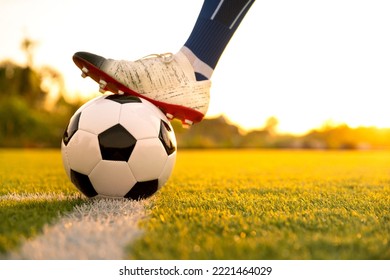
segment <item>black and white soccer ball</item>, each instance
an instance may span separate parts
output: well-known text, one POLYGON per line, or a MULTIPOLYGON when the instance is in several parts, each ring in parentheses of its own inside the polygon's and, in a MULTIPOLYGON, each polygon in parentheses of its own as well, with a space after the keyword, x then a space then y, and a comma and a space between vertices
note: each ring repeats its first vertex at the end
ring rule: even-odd
POLYGON ((152 195, 164 185, 172 173, 176 158, 176 138, 172 127, 169 121, 163 113, 151 103, 141 98, 127 95, 105 95, 93 99, 79 108, 71 118, 63 136, 61 147, 62 157, 65 170, 72 183, 87 197, 100 197, 127 198, 136 200, 146 198, 152 195))

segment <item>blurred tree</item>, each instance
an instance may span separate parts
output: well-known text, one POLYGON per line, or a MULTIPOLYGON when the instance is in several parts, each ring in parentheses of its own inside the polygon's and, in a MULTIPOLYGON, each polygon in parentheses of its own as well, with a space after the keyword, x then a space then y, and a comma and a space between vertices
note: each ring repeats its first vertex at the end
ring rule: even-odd
POLYGON ((26 66, 20 66, 9 60, 0 63, 0 147, 11 146, 15 147, 26 146, 31 147, 54 146, 58 147, 64 130, 70 117, 80 104, 75 105, 67 103, 64 97, 65 93, 64 81, 61 74, 53 68, 46 66, 39 69, 33 67, 34 51, 35 42, 27 38, 22 41, 22 49, 26 56, 26 66))
POLYGON ((241 135, 239 131, 239 128, 231 124, 229 124, 224 116, 220 116, 212 119, 205 119, 200 123, 190 128, 192 129, 183 129, 178 121, 172 122, 173 126, 177 139, 178 143, 184 147, 189 148, 238 148, 241 143, 241 135))
POLYGON ((50 110, 54 108, 57 102, 66 95, 65 88, 65 84, 62 75, 56 70, 48 66, 45 66, 40 69, 41 83, 40 87, 46 94, 43 105, 45 108, 50 110))
POLYGON ((26 56, 26 66, 29 68, 33 68, 33 52, 35 47, 37 43, 29 38, 27 37, 25 37, 22 41, 21 45, 21 49, 22 49, 26 56))
POLYGON ((279 126, 279 122, 278 120, 275 116, 271 116, 266 120, 264 130, 268 132, 271 135, 275 135, 277 130, 278 124, 279 126))

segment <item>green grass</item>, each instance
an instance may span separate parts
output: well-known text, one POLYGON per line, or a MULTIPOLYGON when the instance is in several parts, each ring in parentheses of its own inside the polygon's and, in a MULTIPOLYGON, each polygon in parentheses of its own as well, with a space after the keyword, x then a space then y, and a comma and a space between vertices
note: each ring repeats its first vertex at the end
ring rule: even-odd
POLYGON ((62 165, 61 154, 59 150, 46 150, 0 149, 0 196, 5 195, 10 193, 21 194, 52 193, 57 194, 74 194, 78 193, 66 177, 66 175, 62 165))
POLYGON ((65 201, 48 201, 42 200, 15 202, 16 201, 8 202, 0 202, 0 218, 1 222, 0 233, 0 254, 16 248, 20 243, 24 239, 33 237, 41 233, 44 225, 56 220, 60 213, 72 210, 74 206, 81 201, 77 199, 70 199, 65 201))
MULTIPOLYGON (((150 218, 142 223, 145 233, 137 242, 128 247, 128 257, 136 259, 390 259, 390 152, 323 151, 267 151, 257 150, 185 151, 179 150, 174 172, 167 184, 152 200, 150 218)), ((0 254, 14 250, 26 238, 32 238, 41 232, 44 225, 56 221, 58 214, 71 210, 74 205, 83 203, 83 199, 77 197, 78 192, 69 181, 64 173, 59 150, 0 150, 0 197, 11 193, 29 195, 33 199, 20 201, 0 199, 0 254), (62 195, 64 199, 35 199, 34 194, 62 195)))
POLYGON ((59 214, 72 210, 75 205, 82 203, 83 199, 77 199, 78 192, 67 179, 62 166, 61 156, 58 150, 11 150, 0 150, 0 258, 2 254, 14 249, 24 240, 35 236, 41 232, 44 225, 55 221, 59 216, 59 214), (5 196, 10 194, 21 195, 27 199, 21 200, 1 199, 1 196, 5 196), (37 197, 37 194, 47 194, 48 198, 37 197), (63 198, 57 200, 49 198, 58 196, 63 198))
POLYGON ((245 151, 179 151, 177 164, 172 178, 156 198, 151 219, 143 225, 146 229, 146 235, 129 249, 129 256, 138 259, 390 259, 390 152, 329 152, 307 151, 245 151))

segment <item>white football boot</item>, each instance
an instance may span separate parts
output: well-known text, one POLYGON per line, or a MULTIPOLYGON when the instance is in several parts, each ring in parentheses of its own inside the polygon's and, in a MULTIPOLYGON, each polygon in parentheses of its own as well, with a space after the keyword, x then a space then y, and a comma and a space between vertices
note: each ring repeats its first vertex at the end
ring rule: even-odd
POLYGON ((117 94, 125 94, 134 95, 146 99, 158 107, 166 114, 169 119, 177 118, 181 120, 184 126, 188 126, 201 121, 206 113, 209 105, 211 80, 196 81, 194 70, 191 64, 185 55, 181 52, 174 54, 169 53, 156 55, 151 55, 135 61, 131 61, 107 59, 97 55, 85 52, 78 52, 73 55, 73 60, 78 67, 82 70, 82 77, 90 77, 99 84, 99 91, 103 93, 107 90, 117 94))

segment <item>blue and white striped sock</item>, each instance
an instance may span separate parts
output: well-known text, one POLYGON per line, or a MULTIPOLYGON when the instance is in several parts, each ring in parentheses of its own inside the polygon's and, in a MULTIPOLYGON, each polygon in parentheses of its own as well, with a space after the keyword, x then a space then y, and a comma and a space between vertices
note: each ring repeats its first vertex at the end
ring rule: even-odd
POLYGON ((197 80, 205 80, 210 78, 225 48, 247 12, 255 0, 205 0, 197 20, 191 34, 181 50, 189 59, 193 66, 197 80))

